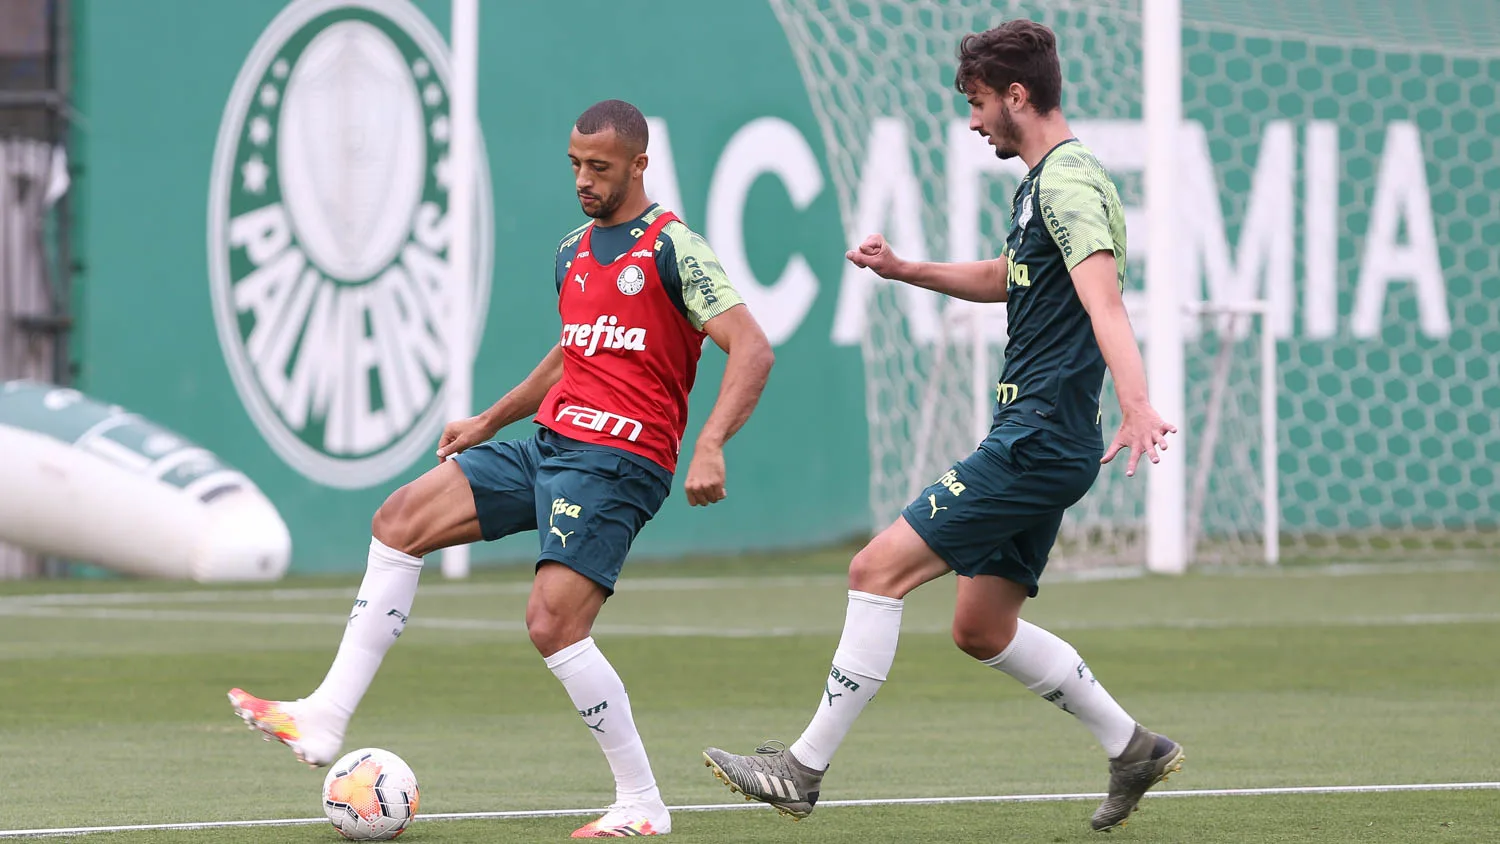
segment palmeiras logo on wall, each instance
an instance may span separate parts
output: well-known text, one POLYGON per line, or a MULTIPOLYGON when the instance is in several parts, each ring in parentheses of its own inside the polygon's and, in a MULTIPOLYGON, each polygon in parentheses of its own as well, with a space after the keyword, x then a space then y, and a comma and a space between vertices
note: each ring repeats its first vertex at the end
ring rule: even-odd
MULTIPOLYGON (((335 488, 364 488, 390 479, 435 445, 443 420, 443 392, 449 361, 446 326, 454 314, 448 202, 451 172, 448 47, 431 23, 406 0, 298 0, 283 10, 259 37, 235 82, 217 137, 208 211, 209 276, 218 335, 235 387, 256 426, 277 454, 306 477, 335 488)), ((488 302, 492 250, 490 179, 480 138, 477 157, 472 290, 465 311, 473 316, 470 333, 477 346, 488 302)))

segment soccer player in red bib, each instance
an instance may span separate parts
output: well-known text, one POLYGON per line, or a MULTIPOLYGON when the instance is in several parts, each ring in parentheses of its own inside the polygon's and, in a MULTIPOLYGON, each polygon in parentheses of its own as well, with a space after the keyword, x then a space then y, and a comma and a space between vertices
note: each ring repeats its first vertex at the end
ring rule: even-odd
POLYGON ((631 542, 668 496, 686 423, 689 398, 704 340, 711 337, 729 356, 717 401, 696 442, 684 484, 688 502, 697 507, 725 498, 724 444, 748 419, 764 388, 774 358, 769 342, 731 285, 706 241, 645 195, 648 125, 634 105, 608 99, 585 110, 573 128, 569 149, 580 205, 592 221, 569 234, 558 247, 555 272, 562 326, 560 341, 525 380, 485 412, 447 425, 438 447, 439 466, 393 493, 375 514, 367 570, 335 660, 322 684, 309 697, 287 702, 262 700, 235 688, 230 702, 251 727, 290 746, 300 760, 318 767, 339 757, 346 725, 410 613, 424 556, 445 547, 535 530, 541 545, 525 619, 529 635, 600 745, 616 779, 616 800, 605 815, 574 832, 574 839, 668 834, 672 826, 635 724, 624 684, 590 635, 595 618, 614 587, 631 542), (534 415, 539 430, 529 439, 492 441, 500 428, 534 415))

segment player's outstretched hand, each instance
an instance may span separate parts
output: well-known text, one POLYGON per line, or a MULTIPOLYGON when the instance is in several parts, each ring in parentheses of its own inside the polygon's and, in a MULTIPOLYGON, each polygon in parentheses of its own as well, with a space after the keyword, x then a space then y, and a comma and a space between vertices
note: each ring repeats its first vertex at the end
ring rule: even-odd
POLYGON ((894 252, 881 234, 871 234, 859 246, 846 252, 846 259, 860 268, 867 268, 884 278, 897 278, 903 262, 894 252))
POLYGON ((436 454, 440 464, 449 457, 488 440, 497 432, 483 416, 475 416, 448 423, 444 428, 436 454))
POLYGON ((722 449, 707 445, 700 445, 695 451, 685 482, 685 489, 690 506, 707 506, 722 500, 727 496, 725 488, 726 465, 722 449))
POLYGON ((1168 448, 1166 434, 1177 432, 1177 428, 1164 420, 1148 403, 1140 407, 1124 410, 1122 423, 1116 436, 1101 459, 1101 464, 1108 464, 1122 448, 1130 451, 1126 472, 1126 477, 1133 477, 1139 460, 1144 455, 1153 463, 1159 463, 1158 449, 1164 452, 1168 448))

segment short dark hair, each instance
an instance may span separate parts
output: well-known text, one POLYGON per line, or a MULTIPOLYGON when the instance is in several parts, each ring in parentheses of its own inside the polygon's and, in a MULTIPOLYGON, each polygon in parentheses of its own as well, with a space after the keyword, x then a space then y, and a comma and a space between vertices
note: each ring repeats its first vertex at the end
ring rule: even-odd
POLYGON ((634 105, 619 99, 608 99, 596 103, 583 112, 576 121, 575 127, 581 134, 590 135, 613 128, 619 138, 639 152, 643 152, 647 149, 649 141, 648 125, 643 115, 634 105))
POLYGON ((1061 75, 1055 35, 1047 26, 1025 19, 1017 19, 1005 22, 987 31, 965 35, 959 46, 955 86, 960 93, 969 94, 975 82, 981 82, 1000 94, 1013 83, 1018 83, 1027 89, 1031 104, 1039 114, 1046 114, 1060 107, 1061 75))

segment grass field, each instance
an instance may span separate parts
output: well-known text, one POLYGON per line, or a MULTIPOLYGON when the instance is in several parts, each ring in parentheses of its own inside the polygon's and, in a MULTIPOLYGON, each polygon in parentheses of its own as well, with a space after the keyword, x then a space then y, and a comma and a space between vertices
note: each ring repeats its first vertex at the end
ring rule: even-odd
MULTIPOLYGON (((1188 765, 1160 791, 1493 782, 1500 775, 1500 560, 1236 571, 1047 584, 1027 616, 1074 642, 1101 680, 1138 719, 1184 742, 1188 765)), ((224 691, 238 684, 262 696, 297 697, 315 687, 333 654, 357 579, 299 577, 266 589, 100 581, 0 584, 0 835, 26 829, 318 817, 322 772, 304 768, 280 745, 262 743, 231 715, 224 691)), ((843 619, 845 552, 682 564, 631 564, 595 635, 625 679, 664 794, 672 805, 726 804, 735 798, 703 769, 698 752, 709 743, 746 751, 765 738, 794 739, 815 707, 843 619)), ((423 782, 423 814, 582 809, 609 803, 613 787, 603 757, 521 629, 528 572, 503 568, 455 585, 429 572, 412 617, 352 726, 346 747, 380 745, 403 755, 423 782)), ((902 643, 890 681, 860 721, 825 780, 824 801, 1094 793, 1105 787, 1105 761, 1087 730, 1002 675, 977 665, 953 648, 947 632, 952 580, 932 584, 908 599, 902 643)), ((1154 797, 1110 842, 1487 842, 1500 840, 1500 790, 1154 797)), ((677 812, 674 839, 685 842, 1086 841, 1093 799, 1036 802, 828 805, 796 825, 763 808, 677 812)), ((564 839, 585 817, 509 817, 415 822, 402 841, 533 841, 564 839)), ((88 837, 101 842, 335 841, 333 829, 319 825, 113 832, 88 837)))

